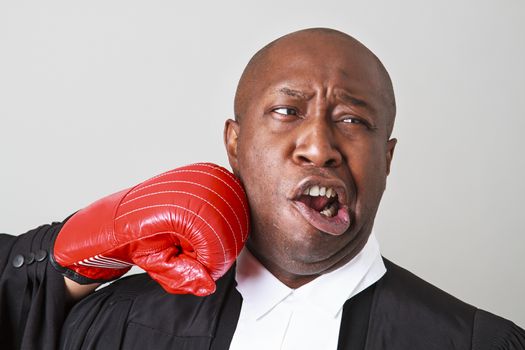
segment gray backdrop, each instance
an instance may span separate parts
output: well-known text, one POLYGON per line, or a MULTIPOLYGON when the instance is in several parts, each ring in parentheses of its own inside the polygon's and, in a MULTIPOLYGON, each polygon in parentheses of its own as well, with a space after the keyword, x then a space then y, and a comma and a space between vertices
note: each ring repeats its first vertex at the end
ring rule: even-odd
POLYGON ((385 255, 461 299, 511 319, 525 327, 525 295, 523 199, 525 195, 525 160, 522 134, 525 129, 525 20, 525 4, 522 0, 484 1, 281 1, 247 2, 110 1, 0 0, 0 232, 20 233, 37 225, 62 218, 94 200, 170 168, 201 160, 227 164, 222 144, 223 119, 231 116, 235 84, 250 56, 265 43, 287 32, 311 26, 328 26, 353 34, 381 58, 393 78, 399 109, 394 135, 399 139, 389 183, 375 227, 385 255))

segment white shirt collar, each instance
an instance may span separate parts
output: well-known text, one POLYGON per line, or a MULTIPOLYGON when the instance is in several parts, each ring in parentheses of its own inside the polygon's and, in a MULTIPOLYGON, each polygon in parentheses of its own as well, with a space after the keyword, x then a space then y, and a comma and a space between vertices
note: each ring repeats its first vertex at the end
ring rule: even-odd
POLYGON ((379 245, 373 231, 365 246, 350 262, 335 270, 321 276, 295 290, 288 287, 271 274, 246 248, 242 251, 237 261, 236 272, 237 289, 243 297, 243 309, 250 318, 259 319, 269 312, 277 305, 291 295, 312 307, 316 307, 334 317, 338 316, 345 302, 380 279, 386 271, 379 249, 379 245))

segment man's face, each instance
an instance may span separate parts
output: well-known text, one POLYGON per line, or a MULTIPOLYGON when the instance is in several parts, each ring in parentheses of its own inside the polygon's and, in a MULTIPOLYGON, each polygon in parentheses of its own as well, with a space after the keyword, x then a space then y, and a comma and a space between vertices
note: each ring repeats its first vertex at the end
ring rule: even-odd
POLYGON ((389 136, 388 125, 393 113, 392 101, 386 97, 382 73, 368 52, 359 46, 339 37, 317 35, 277 43, 263 59, 250 81, 245 104, 239 122, 230 121, 226 123, 225 135, 231 165, 246 187, 252 214, 252 230, 248 243, 249 249, 272 273, 293 284, 294 278, 319 275, 345 263, 359 252, 369 236, 385 184, 395 143, 389 136))

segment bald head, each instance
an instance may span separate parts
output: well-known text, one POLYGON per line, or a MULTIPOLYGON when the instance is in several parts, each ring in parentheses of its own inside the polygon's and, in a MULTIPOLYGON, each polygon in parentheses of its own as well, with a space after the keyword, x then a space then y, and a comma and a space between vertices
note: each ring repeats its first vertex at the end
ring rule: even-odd
MULTIPOLYGON (((237 87, 234 104, 235 119, 239 121, 243 118, 252 99, 259 94, 264 87, 260 82, 270 80, 272 75, 277 74, 280 66, 284 63, 289 64, 292 60, 301 61, 307 60, 309 56, 322 55, 328 51, 332 56, 336 55, 340 60, 352 66, 360 65, 369 73, 367 78, 372 80, 377 93, 385 107, 383 111, 389 136, 393 127, 396 111, 395 99, 391 80, 387 71, 378 58, 367 48, 356 39, 342 32, 326 28, 312 28, 291 33, 276 39, 261 49, 253 56, 244 70, 237 87)), ((328 56, 323 64, 329 66, 333 63, 328 56)), ((318 69, 312 63, 312 70, 318 69)))

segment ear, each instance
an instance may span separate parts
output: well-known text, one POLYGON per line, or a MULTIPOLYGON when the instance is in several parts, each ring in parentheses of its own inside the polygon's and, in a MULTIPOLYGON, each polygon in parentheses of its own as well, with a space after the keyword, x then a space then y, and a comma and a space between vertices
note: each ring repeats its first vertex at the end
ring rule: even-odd
POLYGON ((386 152, 387 150, 386 157, 386 173, 387 177, 390 174, 391 164, 396 144, 397 144, 397 139, 393 138, 388 141, 387 140, 386 152))
POLYGON ((229 118, 225 123, 224 130, 224 141, 228 157, 229 163, 234 173, 238 176, 238 158, 237 156, 238 138, 240 130, 240 126, 238 122, 229 118))

